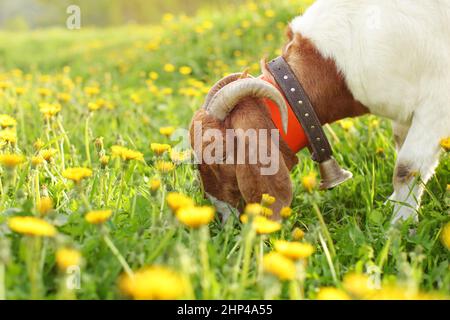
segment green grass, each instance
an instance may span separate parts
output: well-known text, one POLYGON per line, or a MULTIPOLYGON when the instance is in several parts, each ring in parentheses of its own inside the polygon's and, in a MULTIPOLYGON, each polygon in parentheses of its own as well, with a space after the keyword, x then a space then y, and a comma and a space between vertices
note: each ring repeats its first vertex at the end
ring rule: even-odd
POLYGON ((337 160, 354 173, 354 179, 331 191, 306 193, 300 178, 317 169, 306 150, 299 153, 299 164, 292 173, 295 189, 293 205, 294 215, 284 222, 281 231, 264 237, 257 236, 245 246, 251 232, 233 217, 223 226, 217 218, 207 229, 191 230, 179 224, 165 203, 166 192, 175 190, 189 195, 199 204, 209 205, 203 198, 194 165, 180 164, 172 174, 160 174, 154 167, 155 157, 149 146, 151 142, 173 142, 161 135, 158 129, 164 126, 187 128, 193 112, 201 106, 206 90, 225 73, 239 71, 250 65, 252 74, 258 74, 258 60, 265 55, 275 56, 283 43, 285 24, 307 6, 301 1, 279 0, 260 3, 255 11, 242 8, 219 12, 204 12, 193 18, 164 22, 159 26, 130 26, 106 29, 85 29, 74 31, 56 29, 19 33, 0 32, 0 83, 9 83, 10 87, 0 90, 0 114, 8 114, 17 119, 17 144, 3 146, 0 152, 20 152, 30 158, 37 153, 32 144, 39 138, 45 142, 45 148, 57 149, 53 162, 34 168, 27 162, 12 172, 1 170, 2 196, 0 206, 0 296, 4 287, 7 299, 48 298, 65 297, 60 286, 65 277, 55 266, 55 251, 62 246, 73 246, 81 251, 84 262, 81 268, 81 288, 74 293, 78 299, 115 299, 123 297, 117 286, 118 277, 124 272, 123 266, 104 241, 102 230, 85 222, 84 215, 90 209, 111 208, 114 212, 112 219, 105 224, 109 237, 133 271, 149 265, 163 265, 180 272, 192 286, 193 292, 188 298, 252 299, 293 297, 287 285, 259 272, 261 250, 272 251, 271 239, 292 239, 291 231, 298 226, 306 232, 305 241, 314 245, 316 251, 308 261, 303 287, 305 298, 315 298, 318 288, 326 286, 341 287, 344 275, 350 272, 365 273, 382 280, 385 285, 394 284, 411 289, 450 295, 449 251, 438 241, 442 227, 449 219, 449 202, 450 159, 444 154, 436 174, 427 185, 418 225, 391 230, 389 224, 392 207, 383 203, 392 192, 391 179, 396 156, 389 121, 369 116, 355 120, 351 129, 345 131, 338 123, 331 126, 339 140, 331 139, 337 160), (44 218, 59 228, 55 239, 40 239, 13 233, 7 226, 8 217, 24 215, 36 215, 36 189, 40 188, 41 195, 46 188, 55 205, 55 210, 44 218), (120 144, 144 153, 145 162, 123 163, 113 158, 105 168, 101 167, 94 140, 102 136, 106 154, 110 155, 110 146, 120 144), (61 113, 46 124, 38 106, 41 101, 54 102, 59 92, 70 92, 71 100, 62 104, 61 113), (65 167, 90 166, 95 173, 77 189, 60 175, 65 167), (100 97, 112 103, 114 108, 89 112, 87 104, 100 97), (192 67, 191 76, 164 71, 164 64, 192 67), (156 175, 164 182, 158 192, 151 193, 147 182, 156 175), (92 99, 83 89, 96 84, 101 88, 98 96, 92 99), (44 99, 39 96, 37 88, 50 88, 54 94, 44 99), (150 72, 157 72, 160 77, 150 85, 148 81, 150 72), (327 229, 334 244, 321 240, 327 229), (320 224, 314 205, 320 209, 325 225, 320 224), (15 94, 15 87, 25 87, 22 97, 15 94), (242 275, 242 265, 249 262, 249 273, 242 275), (63 73, 63 66, 70 66, 70 72, 63 73))

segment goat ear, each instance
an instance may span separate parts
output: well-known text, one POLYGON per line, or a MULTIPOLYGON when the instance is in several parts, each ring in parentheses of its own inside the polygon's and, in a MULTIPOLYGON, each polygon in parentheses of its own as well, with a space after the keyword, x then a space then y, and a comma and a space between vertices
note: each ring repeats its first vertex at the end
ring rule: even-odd
POLYGON ((249 99, 239 105, 231 115, 230 120, 232 126, 235 130, 237 136, 237 140, 235 152, 236 156, 240 158, 235 167, 237 184, 241 194, 246 203, 259 203, 263 194, 268 194, 275 197, 276 201, 271 208, 274 213, 273 219, 278 219, 280 210, 285 206, 290 206, 292 199, 292 185, 289 172, 296 162, 296 158, 294 154, 289 154, 285 153, 286 146, 279 135, 273 136, 271 130, 275 128, 267 110, 260 100, 249 99), (238 132, 245 134, 249 132, 248 130, 256 130, 257 139, 252 140, 245 137, 241 137, 238 132), (239 148, 239 143, 245 146, 245 154, 241 155, 236 153, 243 152, 244 148, 239 148), (261 160, 261 154, 266 155, 269 162, 261 160), (261 130, 266 130, 267 135, 260 135, 261 130), (251 145, 256 140, 256 145, 251 145))
POLYGON ((236 175, 238 186, 242 196, 246 203, 260 203, 263 194, 268 194, 275 197, 276 201, 271 207, 274 213, 273 218, 277 219, 281 218, 279 214, 282 208, 291 204, 292 200, 292 184, 290 178, 289 171, 282 157, 279 160, 279 167, 277 172, 272 175, 261 175, 261 165, 243 164, 236 165, 236 175))
POLYGON ((282 50, 283 53, 287 53, 290 48, 294 43, 295 39, 295 35, 290 24, 289 24, 286 30, 286 35, 288 39, 288 41, 284 46, 282 50))
POLYGON ((293 32, 291 24, 288 24, 287 28, 286 26, 286 32, 285 30, 286 37, 290 40, 288 41, 292 41, 294 37, 294 32, 293 32))

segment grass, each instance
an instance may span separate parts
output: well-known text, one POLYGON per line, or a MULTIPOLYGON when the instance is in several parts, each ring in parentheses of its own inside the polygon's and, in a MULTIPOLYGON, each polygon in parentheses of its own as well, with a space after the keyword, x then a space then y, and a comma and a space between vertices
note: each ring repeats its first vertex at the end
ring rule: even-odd
POLYGON ((392 207, 383 204, 392 192, 391 180, 395 158, 391 126, 388 121, 371 116, 332 125, 333 136, 328 128, 337 160, 355 174, 353 180, 331 191, 308 193, 302 185, 301 178, 317 170, 307 151, 299 153, 300 163, 292 173, 295 189, 292 217, 283 221, 281 230, 269 235, 256 235, 253 229, 233 218, 223 225, 218 218, 208 225, 195 230, 185 227, 174 217, 166 203, 167 192, 177 191, 190 196, 198 205, 210 205, 203 197, 194 165, 178 164, 173 172, 165 173, 156 169, 157 156, 150 149, 150 142, 177 144, 159 132, 160 127, 187 128, 193 112, 200 107, 210 86, 226 73, 242 70, 248 66, 253 74, 258 74, 258 60, 265 55, 276 56, 283 42, 286 23, 308 6, 305 0, 280 0, 246 5, 219 12, 208 11, 191 18, 183 17, 167 18, 158 26, 129 26, 107 29, 83 29, 76 31, 56 29, 18 33, 0 32, 0 114, 8 114, 16 119, 17 143, 1 143, 0 153, 24 154, 28 161, 12 169, 1 168, 0 239, 0 298, 15 299, 41 298, 116 299, 126 297, 118 286, 118 280, 128 267, 134 270, 156 265, 176 270, 185 285, 182 297, 204 299, 316 298, 321 287, 336 287, 355 298, 367 297, 356 291, 366 285, 351 279, 347 274, 363 274, 391 289, 389 298, 416 297, 417 292, 430 292, 434 296, 448 296, 450 292, 449 252, 439 240, 442 228, 449 218, 450 159, 444 154, 436 174, 427 185, 418 225, 391 229, 389 223, 392 207), (296 226, 305 232, 304 242, 312 244, 316 250, 308 260, 296 262, 297 276, 293 281, 281 281, 263 271, 262 256, 273 250, 273 241, 277 239, 293 240, 292 231, 296 226), (15 216, 39 216, 40 196, 52 198, 53 209, 42 218, 56 227, 59 233, 54 237, 36 237, 13 232, 8 226, 8 219, 15 216), (112 157, 107 164, 101 162, 103 155, 110 156, 112 145, 122 145, 143 153, 144 161, 123 161, 112 157), (64 268, 55 258, 56 251, 64 247, 75 248, 83 257, 79 269, 64 268), (77 185, 61 175, 69 167, 90 167, 94 173, 77 185), (91 225, 84 219, 86 212, 95 209, 112 209, 112 217, 100 226, 91 225), (50 161, 33 167, 30 158, 39 154, 35 143, 40 138, 44 148, 55 150, 50 161), (40 110, 39 103, 58 101, 58 94, 62 108, 56 116, 45 118, 40 110), (161 187, 152 193, 150 186, 151 179, 161 179, 161 187), (189 75, 179 73, 181 66, 188 66, 189 75), (75 281, 73 286, 63 285, 68 280, 75 281), (41 88, 50 89, 50 95, 46 96, 41 88), (66 102, 60 93, 69 94, 66 102), (167 72, 172 64, 175 72, 167 72))

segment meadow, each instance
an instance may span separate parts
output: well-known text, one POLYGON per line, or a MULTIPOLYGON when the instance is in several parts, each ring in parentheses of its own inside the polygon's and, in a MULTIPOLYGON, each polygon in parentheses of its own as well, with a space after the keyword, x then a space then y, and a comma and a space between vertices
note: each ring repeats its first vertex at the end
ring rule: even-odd
POLYGON ((442 160, 436 174, 427 186, 417 226, 407 223, 397 228, 390 228, 392 205, 384 203, 392 192, 392 175, 396 156, 390 121, 372 116, 344 120, 326 128, 338 162, 354 173, 354 179, 331 191, 322 192, 317 190, 318 170, 306 150, 299 153, 299 164, 292 173, 295 188, 294 201, 280 223, 267 220, 265 207, 273 200, 269 195, 246 209, 245 219, 231 218, 223 224, 208 201, 204 199, 195 166, 189 163, 191 152, 174 148, 180 142, 172 136, 181 128, 187 128, 193 113, 200 107, 210 87, 225 74, 250 68, 250 73, 258 75, 261 56, 279 56, 287 23, 313 1, 297 0, 267 0, 246 3, 228 10, 205 10, 192 17, 165 13, 160 24, 153 26, 131 25, 104 29, 86 28, 72 31, 58 28, 19 32, 0 32, 0 299, 404 299, 447 299, 450 294, 449 250, 450 160, 448 155, 449 143, 443 142, 442 160))

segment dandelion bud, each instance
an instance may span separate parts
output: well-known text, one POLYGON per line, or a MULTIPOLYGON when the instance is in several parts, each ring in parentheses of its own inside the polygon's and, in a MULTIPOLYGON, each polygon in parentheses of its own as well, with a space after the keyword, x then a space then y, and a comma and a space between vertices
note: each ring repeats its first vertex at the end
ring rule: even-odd
POLYGON ((37 151, 41 150, 44 146, 45 145, 43 141, 40 138, 36 140, 33 145, 36 151, 37 151))
POLYGON ((161 184, 161 180, 158 178, 154 178, 150 181, 149 185, 150 183, 150 190, 153 192, 155 192, 160 188, 161 184))
POLYGON ((36 167, 40 165, 45 161, 43 157, 39 156, 33 156, 31 159, 31 163, 33 167, 36 167))
POLYGON ((102 137, 97 137, 94 142, 94 144, 96 148, 97 152, 101 153, 100 152, 104 149, 104 141, 103 143, 104 138, 102 137))
POLYGON ((283 207, 281 210, 280 214, 282 218, 289 218, 292 214, 292 209, 288 207, 283 207))
POLYGON ((310 193, 311 193, 316 186, 317 184, 316 174, 313 172, 311 173, 310 173, 306 176, 302 178, 302 184, 305 189, 310 193))
POLYGON ((43 196, 45 197, 41 197, 39 202, 37 206, 38 211, 41 215, 45 215, 49 213, 53 208, 53 202, 51 198, 47 196, 43 196))
POLYGON ((276 200, 275 197, 273 197, 268 194, 264 194, 262 195, 262 199, 261 201, 263 206, 267 206, 267 207, 272 205, 276 200))
POLYGON ((80 252, 74 249, 66 248, 60 248, 56 253, 56 262, 58 267, 61 271, 65 271, 69 268, 73 266, 79 266, 81 262, 81 256, 80 252))
POLYGON ((102 167, 106 167, 108 165, 110 158, 109 156, 104 155, 100 157, 100 162, 102 166, 102 167))
POLYGON ((295 241, 297 241, 302 240, 305 234, 304 231, 297 227, 298 228, 295 228, 292 232, 292 236, 295 241))

